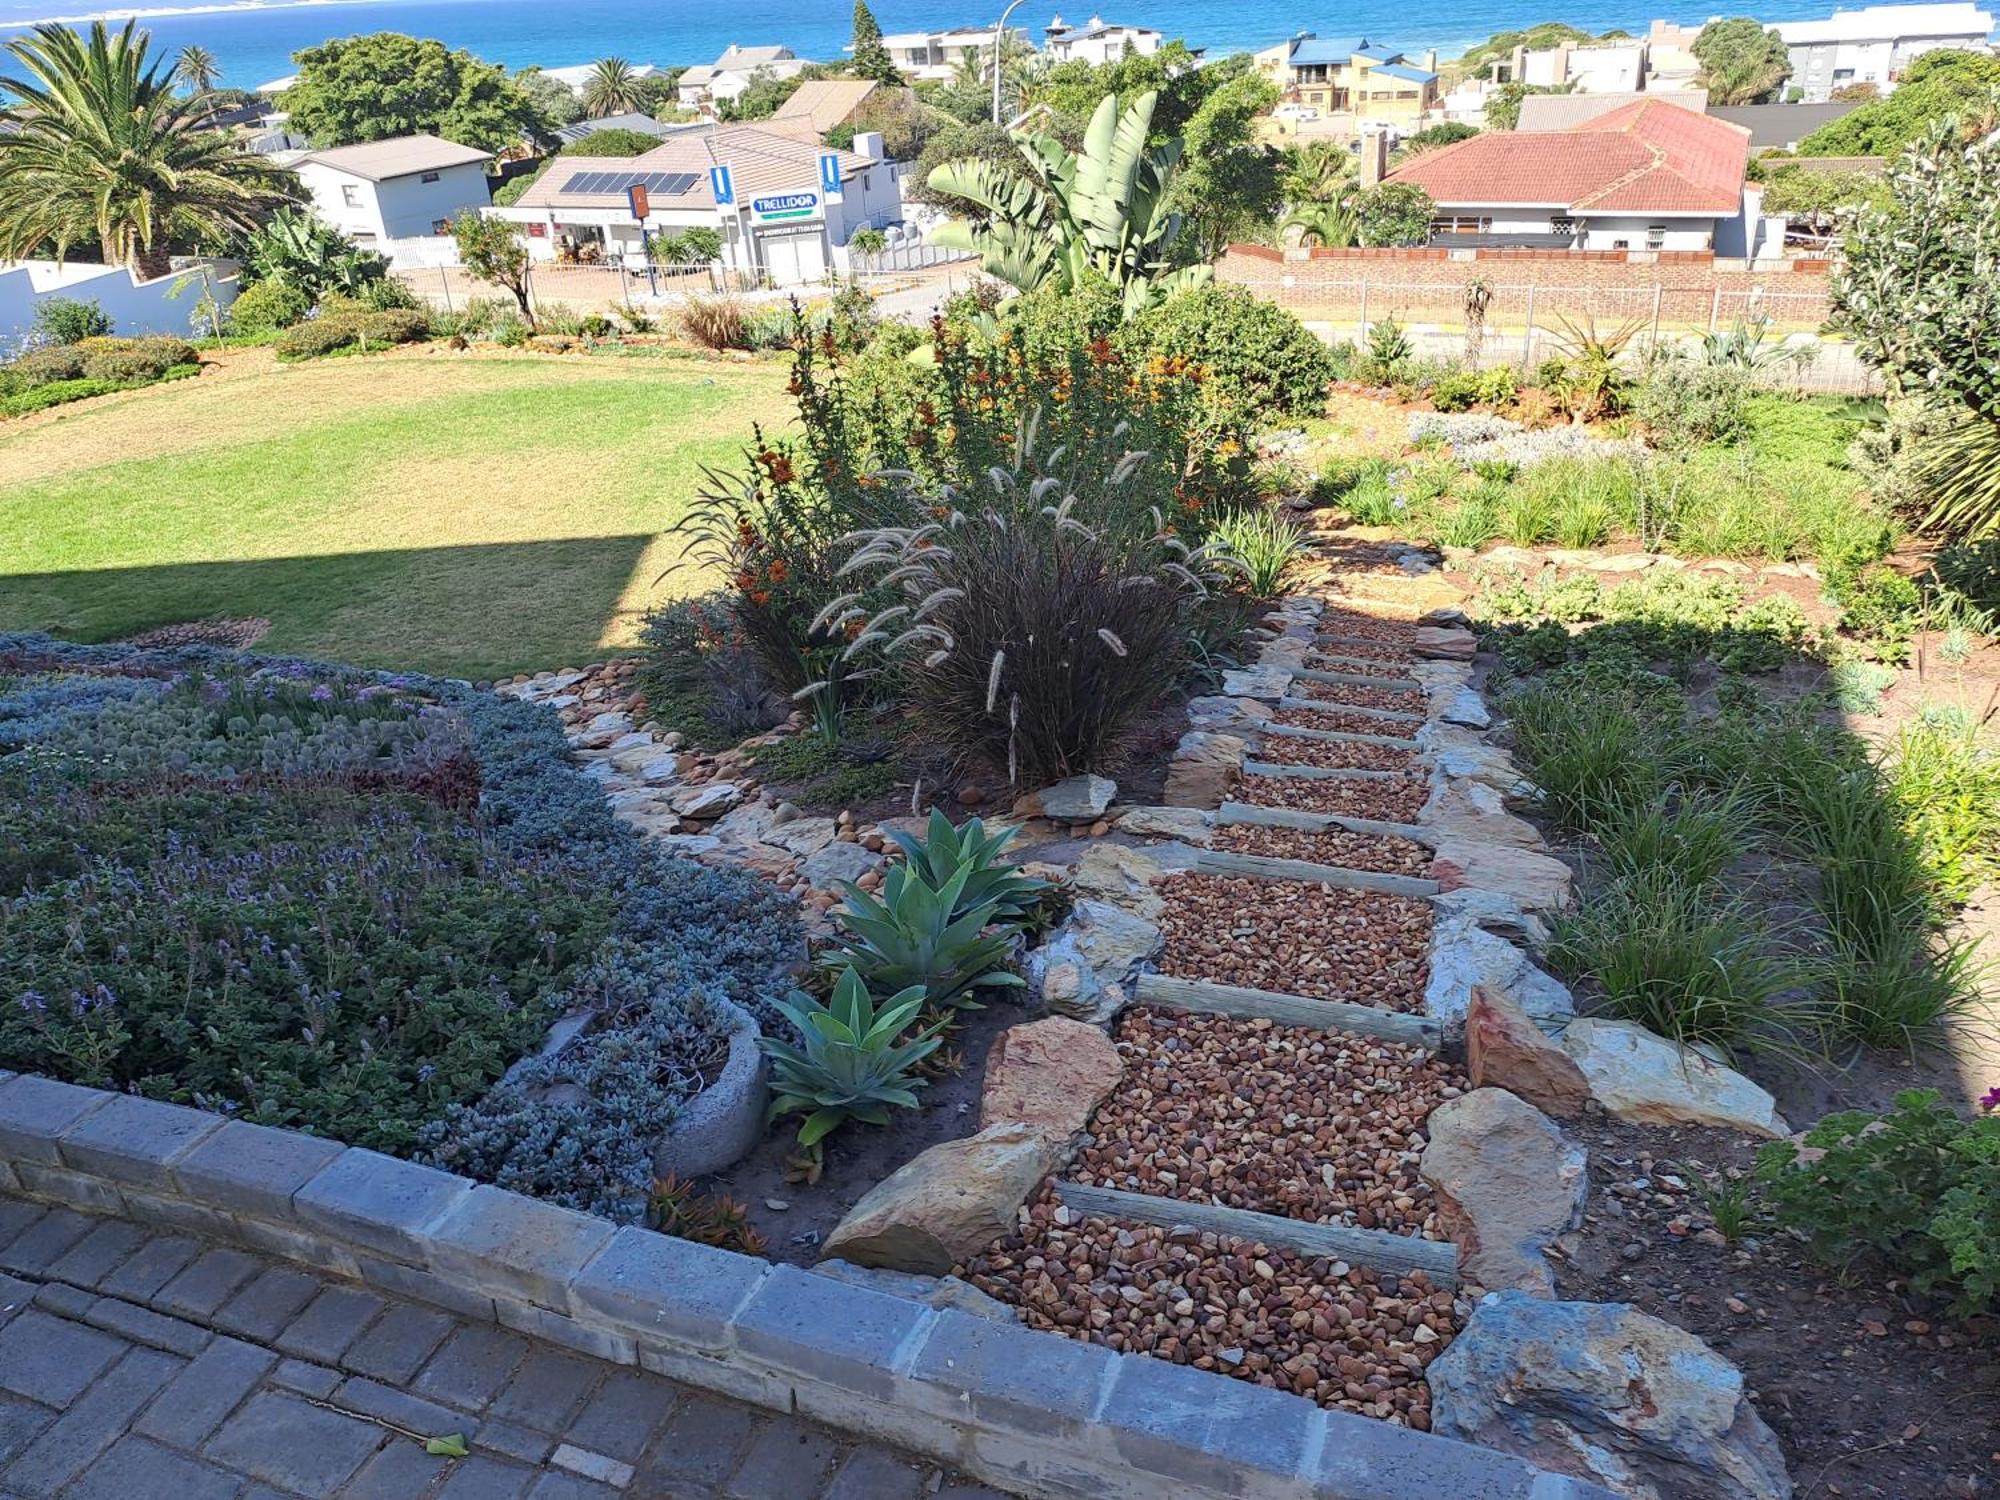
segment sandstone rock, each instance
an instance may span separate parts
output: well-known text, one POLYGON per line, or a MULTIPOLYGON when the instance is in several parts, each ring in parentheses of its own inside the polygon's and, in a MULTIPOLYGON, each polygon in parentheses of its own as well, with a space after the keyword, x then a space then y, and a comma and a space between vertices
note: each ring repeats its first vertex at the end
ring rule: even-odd
POLYGON ((694 857, 716 853, 721 847, 721 841, 711 835, 702 834, 698 835, 661 835, 656 838, 656 844, 668 852, 694 857))
POLYGON ((1621 574, 1641 571, 1651 567, 1660 560, 1655 555, 1643 553, 1612 555, 1607 555, 1592 553, 1589 561, 1582 565, 1592 571, 1604 573, 1621 574))
POLYGON ((1507 998, 1531 1017, 1563 1018, 1574 1014, 1574 999, 1566 986, 1537 966, 1523 949, 1471 917, 1448 914, 1440 909, 1434 935, 1429 978, 1425 993, 1426 1012, 1447 1024, 1465 1016, 1474 987, 1484 987, 1507 998))
POLYGON ((1265 668, 1272 668, 1291 673, 1304 666, 1306 657, 1314 644, 1308 635, 1285 635, 1264 644, 1259 652, 1258 665, 1265 668))
POLYGON ((1163 900, 1155 893, 1153 882, 1174 871, 1193 868, 1194 850, 1181 851, 1178 858, 1170 849, 1142 849, 1111 843, 1095 843, 1083 853, 1071 878, 1073 887, 1080 893, 1102 899, 1149 922, 1155 922, 1163 909, 1163 900))
POLYGON ((655 743, 650 734, 636 730, 619 736, 604 748, 615 760, 619 755, 635 750, 651 749, 655 743))
POLYGON ((1579 1117, 1590 1097, 1589 1084, 1573 1059, 1508 998, 1483 987, 1473 988, 1466 1017, 1465 1042, 1467 1072, 1475 1088, 1503 1088, 1549 1115, 1567 1119, 1579 1117))
POLYGON ((1540 850, 1545 846, 1542 835, 1533 825, 1507 811, 1504 795, 1492 787, 1476 781, 1445 782, 1431 797, 1417 819, 1435 844, 1458 841, 1540 850))
POLYGON ((1268 721, 1276 712, 1273 706, 1251 698, 1237 698, 1219 695, 1192 698, 1187 705, 1190 724, 1197 729, 1229 729, 1233 727, 1252 726, 1268 721))
POLYGON ((1438 660, 1470 661, 1476 652, 1476 639, 1470 630, 1436 626, 1418 626, 1412 648, 1417 657, 1438 660))
POLYGON ((634 731, 635 725, 630 715, 621 711, 607 711, 594 715, 575 736, 573 742, 584 748, 600 749, 606 747, 621 736, 634 731))
POLYGON ((1546 1301, 1516 1292, 1499 1292, 1483 1300, 1465 1329, 1424 1373, 1433 1395, 1432 1432, 1511 1453, 1553 1471, 1594 1481, 1635 1500, 1787 1500, 1794 1493, 1775 1436, 1751 1407, 1740 1372, 1693 1335, 1625 1305, 1546 1301))
POLYGON ((778 847, 799 858, 804 858, 817 853, 835 842, 837 827, 832 817, 797 817, 791 820, 774 823, 763 835, 762 842, 778 847))
POLYGON ((1168 807, 1134 807, 1124 812, 1116 826, 1121 833, 1148 837, 1173 839, 1197 844, 1204 842, 1212 830, 1213 818, 1212 813, 1196 808, 1168 807))
POLYGON ((1096 899, 1081 899, 1048 942, 1028 954, 1023 965, 1031 990, 1054 1012, 1097 1023, 1108 1021, 1125 1004, 1126 987, 1136 966, 1156 954, 1162 938, 1157 926, 1115 905, 1096 899))
POLYGON ((979 1117, 982 1129, 1011 1121, 1031 1126, 1061 1150, 1074 1134, 1085 1129, 1093 1112, 1118 1084, 1124 1068, 1115 1046, 1102 1030, 1079 1021, 1056 1016, 1012 1027, 1000 1034, 988 1052, 979 1117))
POLYGON ((745 798, 742 789, 734 783, 723 781, 711 781, 697 786, 685 788, 673 794, 670 803, 674 811, 684 817, 694 819, 710 819, 717 818, 738 806, 745 798))
POLYGON ((1443 697, 1441 706, 1434 704, 1435 715, 1445 722, 1478 729, 1487 728, 1491 723, 1491 715, 1478 692, 1469 687, 1460 687, 1443 697))
POLYGON ((1014 1227, 1017 1210, 1054 1166, 1054 1148, 1033 1126, 1008 1121, 985 1129, 975 1136, 932 1146, 871 1189, 829 1235, 823 1247, 824 1258, 839 1258, 864 1266, 939 1276, 983 1250, 1014 1227))
POLYGON ((1573 898, 1573 873, 1567 864, 1552 856, 1516 846, 1452 839, 1440 839, 1430 873, 1445 892, 1467 888, 1505 893, 1525 908, 1536 910, 1557 910, 1567 907, 1573 898))
POLYGON ((1561 1042, 1587 1079, 1593 1096, 1612 1116, 1635 1124, 1712 1124, 1773 1138, 1790 1133, 1770 1094, 1745 1076, 1632 1022, 1579 1017, 1569 1023, 1561 1042))
POLYGON ((801 873, 813 886, 831 888, 841 881, 856 881, 862 875, 883 865, 883 856, 869 851, 858 843, 830 842, 800 862, 801 873))
POLYGON ((746 803, 729 812, 711 825, 707 832, 728 843, 750 846, 760 843, 776 824, 776 808, 760 800, 746 803))
POLYGON ((1211 731, 1191 730, 1181 738, 1167 772, 1163 801, 1172 807, 1218 808, 1234 786, 1244 759, 1247 743, 1238 736, 1211 731))
POLYGON ((1283 667, 1262 665, 1252 668, 1224 671, 1222 679, 1223 694, 1227 696, 1276 701, 1289 693, 1294 675, 1283 667))
POLYGON ((1481 1087, 1437 1107, 1425 1122, 1430 1141, 1421 1158, 1420 1173, 1436 1194, 1440 1218, 1448 1237, 1458 1246, 1461 1275, 1491 1290, 1511 1289, 1551 1298, 1555 1293, 1555 1279, 1543 1248, 1581 1224, 1587 1196, 1585 1151, 1566 1141, 1552 1121, 1529 1103, 1502 1089, 1481 1087))
POLYGON ((1076 821, 1094 820, 1109 806, 1118 789, 1115 781, 1095 775, 1080 775, 1067 778, 1040 792, 1040 814, 1053 819, 1076 821))

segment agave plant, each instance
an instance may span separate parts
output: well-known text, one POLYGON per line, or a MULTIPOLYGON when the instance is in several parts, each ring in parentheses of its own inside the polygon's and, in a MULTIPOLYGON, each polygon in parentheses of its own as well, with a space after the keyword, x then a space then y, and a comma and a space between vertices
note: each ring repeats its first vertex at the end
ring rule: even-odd
POLYGON ((931 233, 933 243, 976 251, 986 272, 1026 292, 1051 283, 1067 291, 1093 270, 1123 288, 1128 315, 1155 298, 1208 280, 1208 266, 1173 266, 1185 219, 1165 207, 1182 151, 1178 138, 1156 148, 1147 145, 1158 94, 1148 91, 1119 113, 1115 94, 1107 94, 1094 110, 1079 154, 1051 134, 1029 133, 1015 137, 1025 165, 1015 170, 976 158, 940 164, 927 179, 932 191, 972 201, 982 210, 982 222, 951 220, 931 233))
POLYGON ((1006 931, 986 932, 1000 908, 997 898, 969 906, 961 900, 975 870, 965 863, 940 886, 932 887, 920 872, 899 864, 887 874, 880 897, 843 882, 846 904, 832 913, 845 938, 824 959, 828 967, 858 975, 875 994, 898 994, 914 986, 921 990, 925 1006, 972 1005, 972 992, 980 988, 1021 986, 1022 978, 1003 967, 1012 935, 1006 931))
POLYGON ((975 817, 956 830, 940 809, 933 808, 922 840, 904 831, 890 834, 907 857, 903 869, 933 890, 942 890, 956 875, 965 874, 953 918, 990 904, 996 921, 1013 922, 1027 915, 1050 888, 1048 882, 1021 874, 1016 865, 999 857, 1017 830, 1005 827, 989 835, 982 820, 975 817))
POLYGON ((925 1027, 907 1038, 901 1035, 925 1004, 922 987, 908 986, 877 1006, 860 974, 851 968, 840 976, 827 1003, 801 991, 776 1005, 798 1034, 798 1045, 763 1037, 758 1044, 773 1063, 773 1097, 768 1114, 772 1121, 795 1112, 807 1115, 797 1134, 800 1146, 815 1150, 829 1133, 851 1120, 878 1125, 888 1124, 890 1107, 915 1108, 915 1091, 925 1085, 916 1068, 938 1045, 937 1026, 925 1027))

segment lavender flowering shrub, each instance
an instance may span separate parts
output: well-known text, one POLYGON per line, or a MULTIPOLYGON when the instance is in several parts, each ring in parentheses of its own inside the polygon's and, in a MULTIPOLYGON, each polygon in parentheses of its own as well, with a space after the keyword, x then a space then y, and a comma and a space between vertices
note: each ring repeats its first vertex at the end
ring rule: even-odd
POLYGON ((711 996, 766 1014, 776 966, 796 960, 802 940, 789 902, 753 878, 658 854, 609 816, 598 789, 575 770, 553 715, 454 683, 192 647, 147 651, 0 634, 0 1064, 209 1108, 426 1159, 579 1207, 631 1216, 642 1205, 653 1145, 719 1065, 729 1024, 711 996), (554 1018, 581 1017, 583 1032, 554 1058, 534 1057, 554 1018))

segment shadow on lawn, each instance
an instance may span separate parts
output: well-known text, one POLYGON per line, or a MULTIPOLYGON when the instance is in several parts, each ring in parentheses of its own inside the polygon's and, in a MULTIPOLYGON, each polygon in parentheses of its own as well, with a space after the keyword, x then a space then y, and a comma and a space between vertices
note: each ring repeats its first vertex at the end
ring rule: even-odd
POLYGON ((653 594, 652 570, 640 568, 653 533, 0 576, 0 629, 41 630, 83 642, 105 642, 164 625, 223 617, 263 617, 273 626, 258 648, 368 666, 483 679, 600 656, 607 644, 629 637, 640 600, 653 594))

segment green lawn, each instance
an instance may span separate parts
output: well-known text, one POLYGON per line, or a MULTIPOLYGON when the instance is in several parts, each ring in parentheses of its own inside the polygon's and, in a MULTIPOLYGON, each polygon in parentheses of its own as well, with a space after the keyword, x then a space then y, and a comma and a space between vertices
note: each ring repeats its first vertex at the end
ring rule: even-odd
POLYGON ((628 643, 647 604, 693 586, 684 575, 657 582, 678 551, 658 537, 694 495, 704 464, 733 466, 756 420, 775 428, 789 411, 776 367, 616 359, 478 358, 441 353, 341 359, 287 367, 245 350, 242 365, 189 382, 117 396, 0 428, 0 629, 44 629, 79 640, 105 640, 163 624, 217 617, 267 617, 273 625, 260 647, 369 665, 481 677, 573 663, 628 643))

